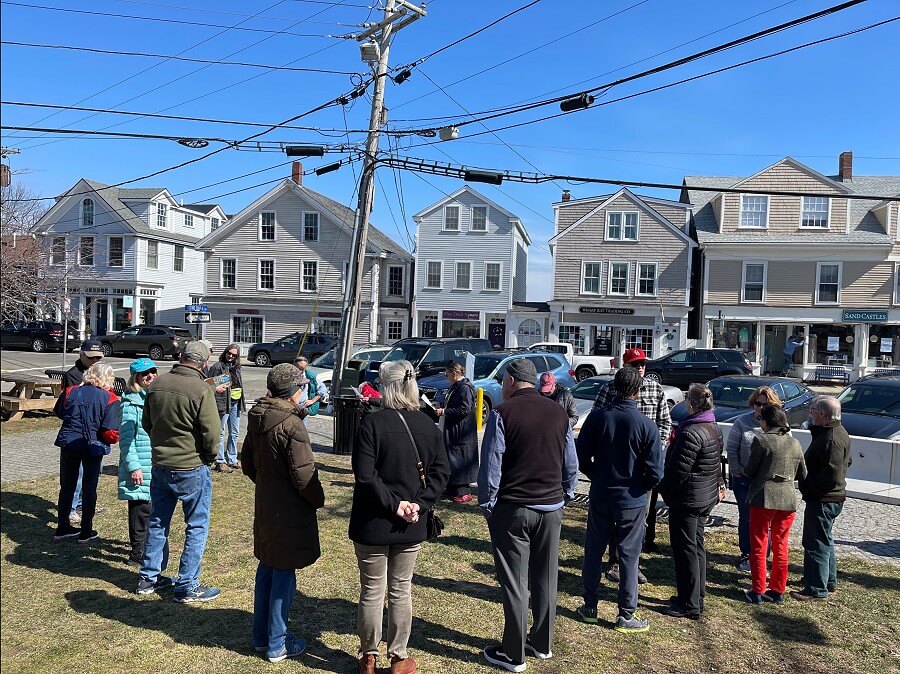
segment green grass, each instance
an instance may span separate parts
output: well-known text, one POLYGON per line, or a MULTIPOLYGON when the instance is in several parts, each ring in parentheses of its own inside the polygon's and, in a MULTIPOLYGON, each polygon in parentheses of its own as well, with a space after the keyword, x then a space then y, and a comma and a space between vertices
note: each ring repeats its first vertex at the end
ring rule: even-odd
POLYGON ((23 418, 15 421, 5 420, 0 423, 0 428, 4 437, 11 434, 27 433, 41 431, 58 431, 60 424, 60 420, 51 414, 53 413, 39 412, 26 412, 23 418))
MULTIPOLYGON (((256 561, 252 553, 253 486, 242 475, 214 475, 213 518, 202 578, 224 590, 218 601, 203 605, 178 605, 165 598, 135 596, 136 571, 124 563, 127 550, 127 507, 115 498, 115 477, 101 477, 100 502, 106 509, 95 521, 103 541, 89 547, 51 541, 57 485, 55 478, 5 485, 2 495, 0 666, 4 672, 66 673, 81 672, 170 674, 186 672, 355 672, 357 575, 353 549, 345 534, 353 490, 348 458, 321 455, 318 464, 329 502, 320 517, 323 559, 298 574, 298 594, 292 609, 292 630, 310 641, 308 652, 298 660, 272 666, 253 653, 249 643, 256 561)), ((667 618, 657 612, 673 591, 670 559, 662 553, 645 558, 645 572, 655 582, 641 588, 642 612, 652 620, 647 634, 623 635, 610 629, 617 610, 607 589, 600 607, 600 626, 577 622, 585 510, 573 507, 566 512, 560 558, 560 591, 554 658, 545 662, 529 660, 529 671, 551 674, 594 674, 601 672, 866 673, 897 672, 900 662, 900 567, 840 559, 840 592, 827 602, 751 607, 742 601, 739 584, 747 580, 731 566, 736 543, 733 529, 711 532, 706 616, 698 623, 667 618)), ((447 527, 440 541, 424 545, 417 564, 413 595, 415 619, 410 647, 423 672, 464 673, 499 671, 484 665, 479 652, 501 634, 502 614, 485 523, 474 507, 440 506, 447 527)), ((182 528, 173 522, 172 551, 175 562, 182 543, 182 528)), ((792 555, 791 579, 797 579, 799 557, 792 555)))

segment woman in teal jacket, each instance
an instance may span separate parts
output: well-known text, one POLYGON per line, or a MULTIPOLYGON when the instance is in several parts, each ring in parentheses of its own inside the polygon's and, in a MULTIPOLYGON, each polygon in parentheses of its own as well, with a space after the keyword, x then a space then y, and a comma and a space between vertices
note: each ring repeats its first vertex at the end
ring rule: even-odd
POLYGON ((129 534, 131 546, 129 565, 141 566, 147 534, 149 517, 151 512, 150 485, 152 464, 150 438, 142 426, 142 414, 148 386, 157 376, 157 368, 154 362, 148 358, 138 358, 131 363, 128 389, 121 398, 120 454, 118 474, 118 499, 128 501, 129 523, 129 534))

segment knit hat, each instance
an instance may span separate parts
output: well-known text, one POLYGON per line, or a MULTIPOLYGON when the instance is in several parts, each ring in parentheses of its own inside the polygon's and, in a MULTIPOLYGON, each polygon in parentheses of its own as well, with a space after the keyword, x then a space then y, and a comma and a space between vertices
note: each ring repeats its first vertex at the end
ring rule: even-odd
POLYGON ((289 363, 283 363, 275 366, 268 374, 267 379, 267 387, 272 396, 278 398, 288 398, 292 396, 300 389, 303 376, 301 371, 293 365, 289 363))
POLYGON ((533 385, 537 383, 537 372, 534 363, 530 360, 523 358, 519 358, 510 362, 507 367, 506 373, 514 379, 521 382, 529 383, 533 385))
POLYGON ((182 356, 201 364, 209 360, 210 356, 210 351, 206 345, 200 341, 191 341, 186 344, 182 352, 182 356))

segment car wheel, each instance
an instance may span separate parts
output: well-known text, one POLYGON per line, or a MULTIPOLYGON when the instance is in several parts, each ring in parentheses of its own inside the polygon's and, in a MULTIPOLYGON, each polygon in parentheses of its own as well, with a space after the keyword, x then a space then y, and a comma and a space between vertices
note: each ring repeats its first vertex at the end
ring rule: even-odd
POLYGON ((46 351, 46 343, 44 339, 39 337, 33 339, 31 344, 32 350, 36 353, 40 353, 46 351))
POLYGON ((657 372, 648 372, 644 375, 644 379, 655 382, 662 385, 662 380, 661 375, 657 372))
POLYGON ((106 342, 102 342, 101 345, 101 349, 105 357, 109 357, 113 355, 113 350, 111 344, 106 342))
POLYGON ((254 360, 255 364, 260 367, 271 367, 271 358, 267 352, 262 351, 256 354, 254 360))
POLYGON ((483 399, 482 418, 482 427, 484 428, 486 425, 490 416, 491 410, 491 406, 490 399, 485 395, 483 399))
POLYGON ((165 357, 165 352, 162 346, 154 344, 150 346, 148 353, 150 359, 155 361, 159 360, 163 360, 165 357))
POLYGON ((578 383, 588 378, 592 377, 596 374, 592 368, 588 367, 581 367, 576 370, 575 378, 578 383))
POLYGON ((670 411, 676 404, 676 402, 674 400, 670 399, 666 399, 667 404, 670 411))

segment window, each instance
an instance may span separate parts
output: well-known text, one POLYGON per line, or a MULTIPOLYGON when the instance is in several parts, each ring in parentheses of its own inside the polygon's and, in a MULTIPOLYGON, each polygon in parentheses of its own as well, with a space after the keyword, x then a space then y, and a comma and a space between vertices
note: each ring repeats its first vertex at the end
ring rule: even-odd
POLYGON ((639 263, 638 268, 638 285, 636 294, 643 296, 656 296, 657 292, 657 277, 658 267, 657 263, 639 263))
POLYGON ((650 355, 653 350, 653 329, 640 328, 638 329, 625 329, 625 349, 640 348, 650 355))
POLYGON ((560 324, 559 329, 559 341, 571 344, 575 354, 583 354, 585 347, 585 332, 580 326, 560 324))
POLYGON ((628 295, 630 263, 626 262, 612 262, 608 265, 610 270, 609 277, 609 283, 608 294, 613 295, 628 295))
POLYGON ((264 318, 260 316, 232 316, 232 334, 231 341, 237 343, 258 343, 263 341, 264 337, 264 318))
POLYGON ((387 320, 387 340, 391 342, 396 341, 403 338, 403 321, 399 320, 387 320))
POLYGON ((840 300, 840 291, 842 264, 835 264, 817 263, 817 277, 816 304, 837 304, 840 300))
POLYGON ((236 289, 236 258, 223 258, 221 261, 221 268, 220 287, 224 289, 236 289))
POLYGON ((638 234, 639 212, 607 212, 607 240, 638 241, 638 234))
POLYGON ((460 206, 446 206, 444 210, 444 216, 443 229, 447 231, 459 231, 459 218, 460 206))
POLYGON ((194 228, 194 215, 186 213, 184 215, 184 223, 185 227, 194 228))
POLYGON ((455 289, 460 290, 471 290, 471 272, 472 262, 457 262, 456 264, 456 268, 455 289))
POLYGON ((471 231, 477 231, 482 232, 487 231, 487 223, 488 207, 485 205, 474 205, 472 208, 472 224, 471 231))
POLYGON ((749 228, 758 228, 765 229, 767 226, 768 197, 756 195, 741 195, 740 227, 749 228))
POLYGON ((123 267, 123 253, 124 241, 123 237, 109 237, 108 242, 108 254, 107 265, 110 267, 123 267))
POLYGON ((401 266, 388 266, 388 283, 387 294, 390 296, 404 296, 404 268, 401 266))
POLYGON ((167 228, 167 205, 160 202, 157 206, 157 226, 163 228, 167 228))
POLYGON ((94 264, 94 237, 80 237, 79 244, 79 265, 85 267, 92 267, 94 264))
POLYGON ((438 261, 428 261, 426 264, 426 279, 425 286, 426 288, 439 289, 442 287, 442 262, 438 261))
POLYGON ((214 231, 218 229, 220 225, 220 221, 218 218, 212 217, 211 220, 211 231, 214 231))
POLYGON ((521 322, 517 331, 517 341, 519 347, 528 347, 540 341, 542 336, 541 324, 537 320, 531 319, 526 319, 521 322))
POLYGON ((175 272, 184 272, 184 260, 185 248, 183 245, 179 245, 175 244, 174 249, 173 268, 175 272))
POLYGON ((744 262, 743 267, 742 294, 741 301, 746 303, 753 302, 764 302, 767 271, 767 263, 752 263, 744 262))
POLYGON ((260 213, 259 220, 259 226, 258 239, 261 241, 276 241, 276 236, 275 224, 276 222, 276 213, 273 211, 264 211, 260 213))
POLYGON ((258 290, 275 290, 275 261, 272 259, 260 259, 258 262, 258 290))
POLYGON ((802 197, 801 222, 801 227, 820 228, 828 228, 829 197, 802 197))
POLYGON ((895 263, 894 276, 894 283, 893 304, 900 304, 900 263, 895 263))
POLYGON ((712 320, 711 324, 713 337, 712 346, 717 348, 740 349, 752 363, 757 360, 758 325, 757 321, 724 321, 712 320))
POLYGON ((893 367, 900 363, 900 326, 894 325, 879 325, 871 324, 869 331, 869 342, 867 366, 872 367, 893 367))
POLYGON ((303 237, 305 241, 315 242, 319 242, 319 214, 315 212, 303 213, 303 237))
POLYGON ((84 227, 91 227, 94 223, 94 204, 93 200, 89 198, 85 198, 82 203, 81 214, 81 225, 84 227))
POLYGON ((500 291, 501 289, 502 264, 499 262, 485 262, 484 289, 490 291, 500 291))
POLYGON ((159 242, 155 241, 147 241, 146 267, 149 269, 158 269, 159 261, 159 242))
POLYGON ((66 261, 66 238, 63 236, 57 236, 52 238, 51 249, 51 265, 65 265, 66 261))
POLYGON ((601 262, 583 262, 582 277, 582 293, 600 295, 601 262))
POLYGON ((316 292, 318 289, 318 261, 303 261, 301 264, 301 291, 306 292, 316 292))
POLYGON ((850 324, 810 324, 808 338, 808 363, 812 364, 833 365, 852 365, 855 361, 854 353, 856 346, 855 332, 857 326, 850 324))

